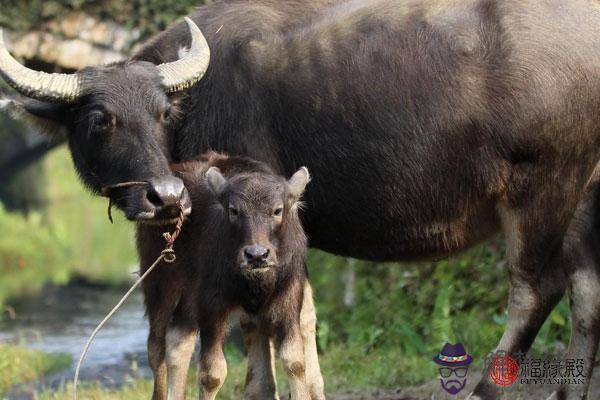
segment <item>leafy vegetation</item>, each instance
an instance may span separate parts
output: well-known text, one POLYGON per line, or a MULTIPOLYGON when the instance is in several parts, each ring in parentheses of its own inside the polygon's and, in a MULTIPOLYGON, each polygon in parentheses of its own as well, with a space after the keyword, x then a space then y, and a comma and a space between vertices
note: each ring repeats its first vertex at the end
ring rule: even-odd
POLYGON ((7 213, 0 205, 0 229, 4 233, 0 243, 0 273, 3 277, 0 281, 0 303, 12 296, 25 294, 38 288, 45 282, 51 282, 57 284, 65 283, 69 278, 64 266, 67 262, 69 251, 68 246, 52 233, 51 229, 43 224, 41 214, 33 213, 25 217, 20 215, 7 213))
POLYGON ((6 212, 0 203, 0 276, 0 306, 8 298, 29 293, 37 289, 45 283, 64 284, 75 276, 80 275, 97 282, 112 283, 121 283, 128 278, 129 274, 135 267, 135 259, 132 240, 132 226, 117 216, 114 227, 106 220, 106 201, 87 194, 77 181, 66 149, 61 149, 52 153, 45 161, 45 166, 49 173, 47 191, 48 207, 43 211, 30 212, 26 215, 6 212))
MULTIPOLYGON (((498 342, 506 324, 506 304, 508 293, 508 281, 503 259, 503 246, 498 240, 485 246, 481 246, 453 259, 427 264, 379 264, 356 261, 352 262, 320 252, 312 252, 309 263, 320 322, 318 336, 320 346, 324 356, 322 362, 329 390, 353 387, 364 389, 391 388, 415 384, 436 376, 437 370, 431 359, 447 340, 452 343, 462 342, 475 360, 475 368, 483 368, 483 358, 498 342), (344 287, 342 276, 353 268, 355 275, 355 304, 351 307, 344 304, 344 287)), ((562 350, 569 337, 568 323, 569 311, 566 302, 561 302, 541 330, 534 348, 535 353, 554 352, 562 350)))
POLYGON ((67 266, 70 276, 80 276, 98 283, 120 284, 131 279, 131 273, 138 269, 134 248, 133 226, 118 212, 114 212, 114 224, 110 223, 107 216, 107 200, 90 194, 83 187, 77 178, 67 148, 61 148, 51 153, 45 160, 45 168, 48 172, 48 185, 47 189, 48 205, 43 213, 47 226, 51 228, 54 234, 64 242, 68 243, 70 252, 67 266))
POLYGON ((4 344, 0 344, 0 396, 2 396, 10 386, 23 382, 31 381, 43 375, 60 369, 68 366, 71 361, 69 357, 63 354, 47 354, 28 349, 4 344))

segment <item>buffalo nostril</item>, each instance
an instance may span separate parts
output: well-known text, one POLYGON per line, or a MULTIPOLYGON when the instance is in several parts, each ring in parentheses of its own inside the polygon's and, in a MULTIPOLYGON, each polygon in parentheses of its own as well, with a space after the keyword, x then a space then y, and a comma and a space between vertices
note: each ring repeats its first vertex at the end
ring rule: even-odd
POLYGON ((183 182, 178 178, 170 176, 166 176, 158 179, 154 179, 150 181, 150 189, 147 194, 147 197, 151 204, 158 208, 159 207, 175 207, 180 203, 187 193, 183 182))
POLYGON ((161 198, 157 192, 153 190, 149 190, 146 195, 147 200, 155 207, 160 207, 164 204, 161 198))

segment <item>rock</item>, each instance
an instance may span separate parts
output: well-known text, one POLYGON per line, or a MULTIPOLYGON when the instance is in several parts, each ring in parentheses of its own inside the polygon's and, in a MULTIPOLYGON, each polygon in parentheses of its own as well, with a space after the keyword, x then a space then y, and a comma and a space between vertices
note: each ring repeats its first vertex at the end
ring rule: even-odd
POLYGON ((99 21, 81 12, 72 12, 60 21, 51 22, 48 26, 52 32, 71 39, 77 38, 87 42, 121 52, 132 46, 135 41, 139 39, 140 31, 136 30, 130 31, 121 26, 109 21, 99 21))
POLYGON ((21 35, 9 34, 8 46, 14 56, 23 59, 37 59, 49 64, 54 64, 61 68, 68 69, 79 69, 86 66, 106 64, 125 59, 127 52, 139 38, 140 34, 139 30, 130 31, 121 26, 109 21, 101 21, 81 12, 74 12, 67 15, 62 20, 54 20, 42 26, 40 30, 26 33, 21 35))

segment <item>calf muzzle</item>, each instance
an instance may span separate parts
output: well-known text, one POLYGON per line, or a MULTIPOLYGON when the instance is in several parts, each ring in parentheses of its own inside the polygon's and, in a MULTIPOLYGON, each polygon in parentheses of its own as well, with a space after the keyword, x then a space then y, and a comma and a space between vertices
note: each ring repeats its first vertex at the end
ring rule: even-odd
POLYGON ((269 262, 271 252, 269 248, 263 246, 257 245, 251 245, 243 248, 243 254, 245 262, 249 265, 253 267, 264 267, 271 266, 272 263, 269 262))

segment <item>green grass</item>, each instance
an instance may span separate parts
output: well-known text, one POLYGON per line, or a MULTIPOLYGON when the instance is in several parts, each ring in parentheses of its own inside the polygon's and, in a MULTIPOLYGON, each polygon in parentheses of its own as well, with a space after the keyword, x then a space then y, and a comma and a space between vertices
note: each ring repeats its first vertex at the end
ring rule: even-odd
MULTIPOLYGON (((78 388, 78 398, 82 400, 136 400, 150 398, 152 393, 152 381, 145 379, 140 379, 125 384, 122 388, 118 389, 105 388, 97 383, 85 384, 78 388)), ((245 373, 245 363, 241 363, 229 366, 228 376, 224 385, 220 392, 218 397, 222 399, 237 399, 242 398, 245 373)), ((72 384, 69 384, 64 387, 56 391, 43 391, 38 398, 41 400, 61 400, 70 398, 72 393, 72 384)), ((191 371, 188 378, 187 393, 187 398, 198 398, 198 390, 195 377, 195 371, 191 371)))
MULTIPOLYGON (((423 360, 411 360, 417 362, 408 368, 406 363, 398 364, 402 356, 397 352, 389 352, 385 354, 378 354, 374 353, 366 357, 338 346, 323 356, 321 360, 327 392, 332 393, 350 389, 365 390, 387 387, 397 387, 398 377, 403 374, 408 374, 421 367, 436 370, 435 368, 430 368, 429 364, 434 364, 423 360), (372 374, 373 370, 380 375, 372 374), (381 382, 388 382, 382 386, 381 382)), ((152 381, 144 379, 139 379, 128 383, 119 389, 101 387, 98 383, 84 384, 78 390, 79 397, 83 400, 106 400, 113 399, 130 400, 150 397, 152 390, 152 381)), ((218 399, 237 399, 242 398, 246 372, 247 361, 237 359, 233 361, 228 356, 228 374, 225 382, 218 395, 218 399)), ((72 385, 69 384, 57 391, 44 391, 39 398, 44 400, 67 399, 72 392, 72 385)), ((198 398, 198 391, 195 368, 192 368, 188 376, 187 393, 188 398, 198 398)), ((278 390, 283 400, 289 391, 285 375, 278 362, 277 374, 278 390)))
POLYGON ((71 361, 69 356, 62 354, 48 354, 32 350, 5 344, 0 344, 0 396, 2 396, 10 386, 21 383, 34 380, 45 374, 55 371, 68 366, 71 361))

